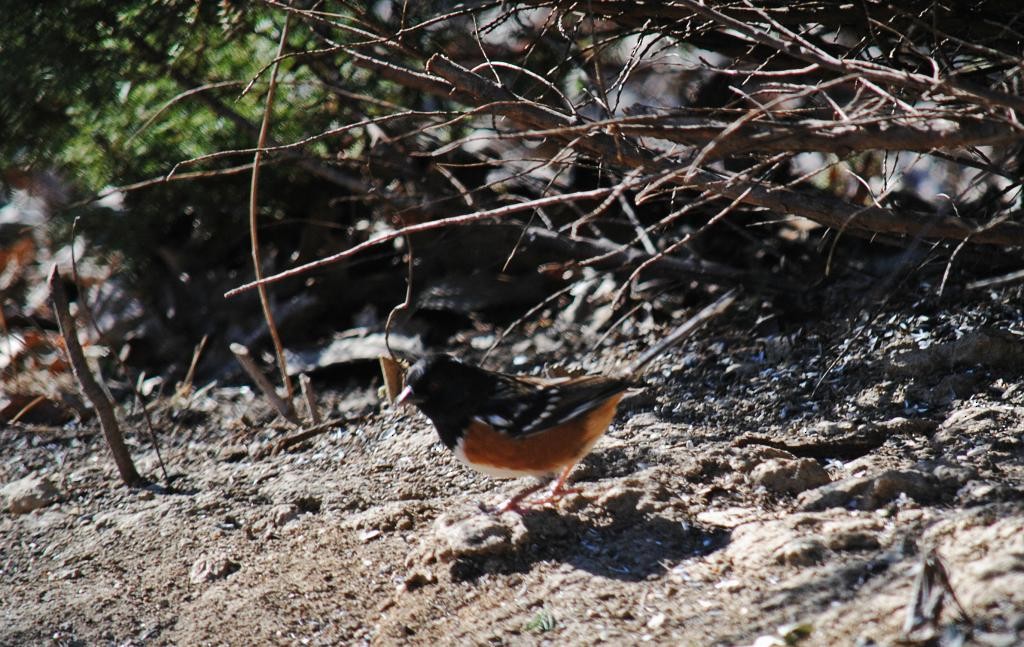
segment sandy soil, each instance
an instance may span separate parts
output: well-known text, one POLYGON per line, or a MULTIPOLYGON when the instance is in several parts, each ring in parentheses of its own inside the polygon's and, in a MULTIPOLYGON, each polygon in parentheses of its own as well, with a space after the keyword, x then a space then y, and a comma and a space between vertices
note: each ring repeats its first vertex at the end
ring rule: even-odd
MULTIPOLYGON (((155 415, 175 490, 122 488, 93 423, 62 428, 16 426, 4 431, 0 479, 7 504, 29 501, 16 489, 36 486, 44 502, 28 513, 0 513, 0 643, 5 645, 398 644, 846 644, 924 644, 942 634, 946 644, 1014 645, 1024 641, 1024 336, 1019 291, 961 295, 948 307, 928 298, 880 306, 862 319, 783 316, 753 297, 654 364, 646 389, 624 400, 612 429, 574 475, 584 493, 525 516, 489 514, 481 510, 524 485, 475 475, 443 451, 425 417, 380 402, 373 366, 356 365, 341 384, 320 383, 324 408, 348 421, 280 453, 268 451, 289 434, 246 388, 216 387, 191 399, 164 400, 155 415), (906 634, 904 624, 915 595, 915 579, 930 551, 939 556, 965 618, 947 591, 939 617, 906 634)), ((507 343, 495 362, 527 372, 577 355, 589 371, 625 361, 665 331, 657 326, 626 332, 597 355, 586 353, 588 338, 553 327, 507 343)), ((130 434, 139 468, 159 479, 155 456, 144 434, 130 434)), ((941 571, 930 567, 935 596, 943 593, 941 571)), ((128 410, 124 418, 135 431, 144 429, 140 416, 128 410)), ((464 338, 451 342, 454 350, 487 345, 464 338)))

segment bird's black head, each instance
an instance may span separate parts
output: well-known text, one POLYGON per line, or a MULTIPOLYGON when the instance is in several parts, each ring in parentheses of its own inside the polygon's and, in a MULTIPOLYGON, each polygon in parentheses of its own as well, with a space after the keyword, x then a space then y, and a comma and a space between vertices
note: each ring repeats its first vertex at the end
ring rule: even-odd
POLYGON ((397 399, 397 403, 406 402, 414 404, 433 422, 444 444, 450 448, 455 447, 464 427, 479 405, 494 388, 493 379, 488 373, 478 368, 467 365, 448 355, 440 354, 425 357, 412 366, 406 374, 405 387, 397 399))
POLYGON ((465 384, 465 375, 475 370, 449 355, 443 354, 436 354, 425 357, 414 364, 406 374, 405 386, 397 401, 413 403, 423 409, 423 405, 437 405, 450 404, 453 399, 459 398, 464 389, 457 386, 465 384))

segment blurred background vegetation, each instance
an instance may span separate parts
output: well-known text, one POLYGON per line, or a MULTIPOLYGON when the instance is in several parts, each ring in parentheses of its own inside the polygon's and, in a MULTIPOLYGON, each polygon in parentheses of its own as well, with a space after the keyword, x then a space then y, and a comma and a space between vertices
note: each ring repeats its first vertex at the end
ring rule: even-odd
MULTIPOLYGON (((0 37, 0 167, 3 195, 0 236, 7 264, 2 311, 7 329, 54 328, 35 268, 69 261, 75 230, 79 288, 95 310, 94 342, 153 372, 182 375, 199 338, 268 344, 253 293, 225 301, 222 293, 253 278, 247 221, 252 158, 281 29, 290 23, 258 195, 262 264, 267 275, 314 260, 404 226, 578 192, 598 193, 412 238, 416 264, 413 314, 397 328, 439 345, 460 327, 505 325, 533 307, 529 322, 545 326, 574 301, 570 287, 611 271, 617 290, 581 288, 591 309, 608 304, 605 320, 569 322, 602 330, 639 304, 631 318, 665 317, 694 293, 740 283, 785 311, 855 313, 901 287, 937 298, 1020 270, 1020 76, 1024 9, 1013 2, 715 3, 531 2, 274 2, 163 0, 4 3, 0 37), (485 88, 472 88, 435 67, 451 60, 485 88), (11 251, 28 235, 33 253, 11 251), (706 175, 680 179, 690 165, 706 175)), ((407 242, 399 239, 341 263, 271 286, 272 303, 287 344, 311 345, 337 329, 380 330, 390 308, 404 299, 407 242)), ((33 354, 9 349, 4 371, 27 367, 33 354)))

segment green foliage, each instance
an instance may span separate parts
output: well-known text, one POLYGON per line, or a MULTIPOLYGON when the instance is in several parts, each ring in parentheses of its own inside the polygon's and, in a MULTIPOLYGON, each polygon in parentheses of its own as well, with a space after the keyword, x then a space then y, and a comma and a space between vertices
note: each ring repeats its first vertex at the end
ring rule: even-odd
POLYGON ((9 164, 27 165, 64 163, 81 172, 87 183, 116 179, 118 168, 138 150, 121 150, 117 145, 130 120, 146 108, 146 99, 178 91, 159 69, 168 62, 168 53, 175 49, 193 48, 217 29, 216 22, 194 30, 187 29, 187 13, 197 4, 190 2, 157 2, 111 3, 100 0, 80 0, 62 3, 24 3, 7 1, 3 14, 7 17, 0 26, 0 54, 6 63, 0 67, 0 83, 6 90, 0 98, 0 159, 9 164), (147 86, 136 98, 131 90, 147 86))
MULTIPOLYGON (((176 162, 215 151, 252 146, 256 137, 249 127, 260 122, 264 84, 260 81, 245 99, 237 100, 243 88, 274 55, 282 16, 255 5, 242 12, 228 10, 213 3, 188 0, 138 0, 126 3, 85 0, 61 3, 25 3, 3 0, 5 20, 0 25, 0 86, 6 89, 0 96, 0 167, 57 166, 74 178, 82 189, 92 192, 108 184, 122 185, 167 173, 176 162)), ((322 121, 317 112, 302 109, 323 99, 315 92, 302 93, 303 106, 289 100, 289 86, 303 82, 301 75, 290 75, 285 66, 274 129, 282 138, 308 133, 322 121)), ((244 158, 225 160, 224 167, 243 162, 244 158)))
MULTIPOLYGON (((242 90, 274 57, 284 15, 261 4, 196 2, 192 0, 138 0, 115 3, 99 0, 41 3, 0 0, 0 60, 0 171, 11 168, 59 169, 74 196, 88 197, 109 186, 121 186, 162 177, 179 162, 214 152, 253 147, 263 110, 266 72, 241 99, 242 90)), ((177 182, 127 194, 126 211, 118 215, 92 205, 59 212, 53 226, 58 237, 67 233, 73 216, 82 216, 78 226, 92 242, 123 257, 129 270, 145 275, 160 245, 232 241, 236 245, 245 244, 238 235, 224 235, 244 222, 249 181, 245 174, 195 182, 177 182)), ((296 140, 329 124, 330 112, 308 109, 324 103, 324 94, 305 68, 286 62, 281 68, 272 134, 280 141, 296 140)), ((308 184, 272 166, 264 171, 265 194, 288 200, 287 190, 308 190, 308 184)), ((181 172, 231 167, 250 162, 251 155, 240 155, 182 167, 181 172)), ((272 215, 282 212, 269 197, 263 201, 272 215)))
POLYGON ((545 633, 554 629, 556 625, 556 621, 553 615, 546 610, 542 609, 524 626, 527 631, 538 633, 545 633))

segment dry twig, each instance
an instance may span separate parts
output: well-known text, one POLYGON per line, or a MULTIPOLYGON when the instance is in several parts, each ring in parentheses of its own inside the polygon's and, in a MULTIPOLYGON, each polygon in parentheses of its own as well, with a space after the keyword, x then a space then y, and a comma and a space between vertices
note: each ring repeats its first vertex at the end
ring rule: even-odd
POLYGON ((134 487, 144 485, 146 482, 137 471, 125 442, 111 402, 90 370, 81 345, 77 336, 77 328, 71 315, 68 301, 58 269, 55 265, 50 273, 48 281, 50 293, 71 366, 83 393, 92 404, 97 413, 104 436, 111 451, 122 481, 127 485, 134 487))
MULTIPOLYGON (((251 179, 249 209, 249 216, 251 253, 255 277, 259 280, 263 274, 260 255, 258 231, 258 192, 260 163, 262 155, 261 150, 265 145, 269 131, 272 110, 274 103, 279 65, 279 61, 274 64, 271 72, 262 121, 258 137, 257 150, 254 155, 251 179)), ((261 306, 272 341, 280 376, 286 392, 288 412, 292 412, 293 385, 287 371, 282 344, 270 305, 266 287, 261 285, 258 291, 261 306)), ((279 60, 286 44, 290 23, 289 16, 282 27, 277 55, 279 60)))
POLYGON ((232 343, 229 348, 241 366, 264 395, 277 413, 287 421, 297 426, 302 424, 295 414, 293 409, 278 395, 273 386, 256 364, 247 347, 239 343, 232 343))

